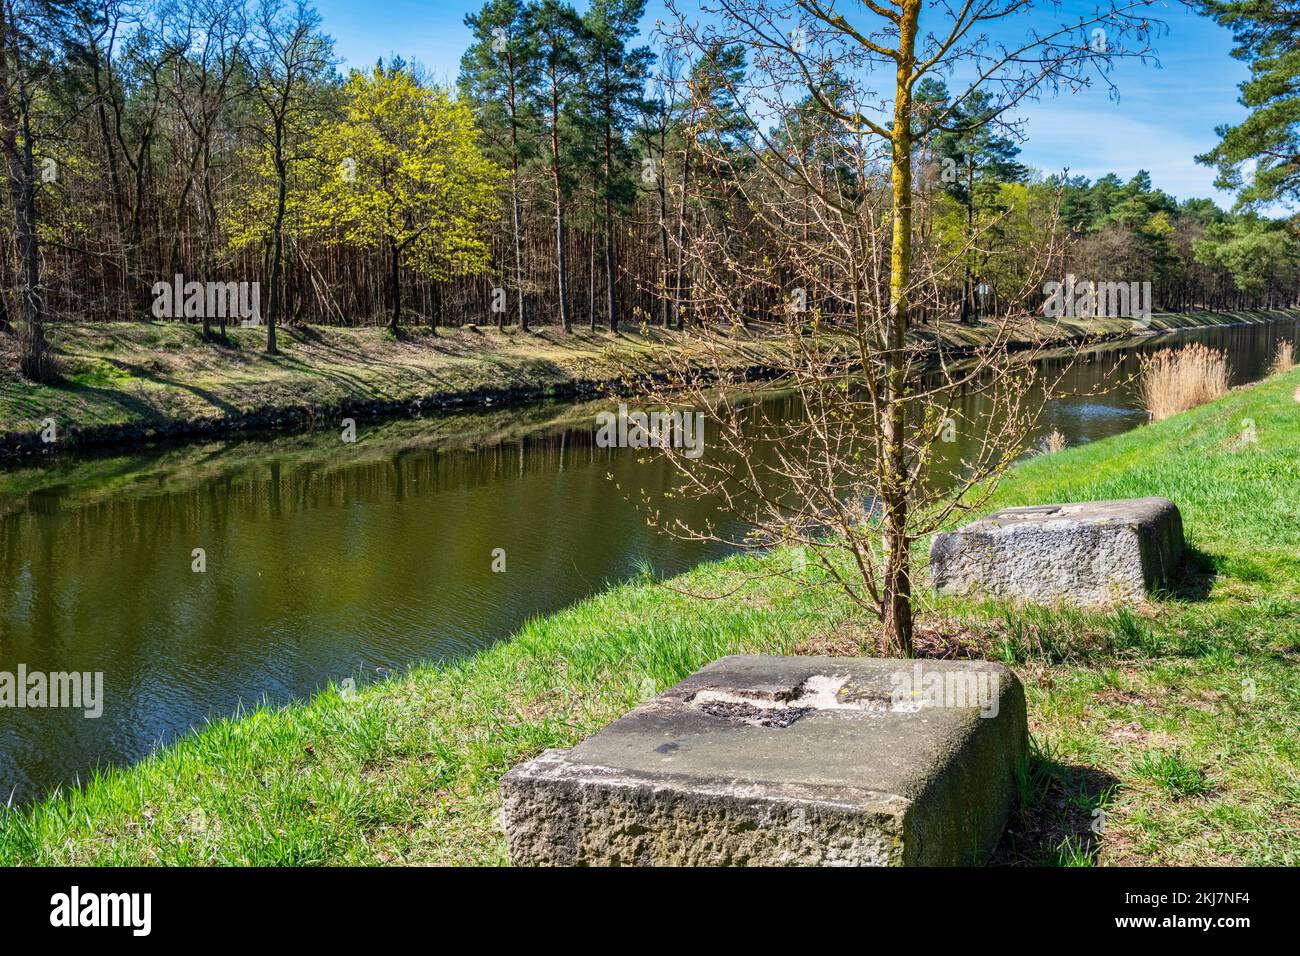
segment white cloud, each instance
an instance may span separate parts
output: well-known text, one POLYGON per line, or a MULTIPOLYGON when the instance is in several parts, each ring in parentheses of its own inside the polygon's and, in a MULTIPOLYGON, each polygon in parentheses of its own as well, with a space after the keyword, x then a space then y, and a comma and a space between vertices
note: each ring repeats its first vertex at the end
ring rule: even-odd
POLYGON ((1130 103, 1097 109, 1059 99, 1030 105, 1025 111, 1027 141, 1023 146, 1021 160, 1050 174, 1068 166, 1073 174, 1081 174, 1093 179, 1112 171, 1127 180, 1143 168, 1150 171, 1154 185, 1182 199, 1198 196, 1214 196, 1225 202, 1231 199, 1213 188, 1214 170, 1195 163, 1194 156, 1211 149, 1217 140, 1211 128, 1205 138, 1192 136, 1168 114, 1158 118, 1130 103))

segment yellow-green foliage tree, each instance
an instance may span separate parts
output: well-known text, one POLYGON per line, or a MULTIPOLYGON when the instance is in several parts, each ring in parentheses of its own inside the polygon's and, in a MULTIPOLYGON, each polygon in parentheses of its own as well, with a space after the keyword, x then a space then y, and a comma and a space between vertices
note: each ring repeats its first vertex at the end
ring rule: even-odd
MULTIPOLYGON (((397 329, 401 315, 403 266, 436 280, 486 271, 491 261, 486 229, 498 210, 498 192, 506 173, 483 155, 470 108, 443 88, 423 85, 407 68, 378 66, 371 72, 353 71, 345 84, 342 116, 317 128, 312 151, 319 161, 317 182, 302 197, 307 226, 344 242, 387 254, 390 273, 390 328, 397 329)), ((439 307, 436 303, 429 320, 436 329, 439 307)))
POLYGON ((934 198, 930 239, 934 262, 970 262, 974 277, 988 290, 977 302, 977 314, 987 316, 991 310, 1001 309, 1013 297, 1023 292, 1038 267, 1034 253, 1046 231, 1054 228, 1055 207, 1051 189, 1041 184, 1005 182, 990 185, 981 203, 970 210, 949 195, 941 194, 934 198))

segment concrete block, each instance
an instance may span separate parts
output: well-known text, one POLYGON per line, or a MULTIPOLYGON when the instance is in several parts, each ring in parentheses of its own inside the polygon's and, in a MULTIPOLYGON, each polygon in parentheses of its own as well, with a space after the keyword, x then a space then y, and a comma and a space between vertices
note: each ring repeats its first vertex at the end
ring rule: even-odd
POLYGON ((982 862, 994 847, 1017 798, 1016 768, 1027 756, 1027 728, 1023 687, 1008 668, 986 662, 797 657, 739 656, 719 659, 568 751, 551 750, 511 771, 502 779, 503 819, 511 861, 517 865, 946 865, 982 862))
POLYGON ((1183 526, 1178 508, 1166 498, 1150 498, 1008 508, 952 532, 937 535, 929 552, 933 584, 941 594, 980 595, 1018 598, 1038 603, 1067 602, 1087 606, 1143 600, 1147 591, 1167 583, 1175 575, 1184 551, 1183 526))

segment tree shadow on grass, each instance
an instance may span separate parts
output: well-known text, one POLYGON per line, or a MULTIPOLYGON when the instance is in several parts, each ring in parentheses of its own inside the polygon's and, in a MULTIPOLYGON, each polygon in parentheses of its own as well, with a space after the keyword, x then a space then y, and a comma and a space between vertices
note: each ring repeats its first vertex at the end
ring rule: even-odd
POLYGON ((243 344, 235 337, 231 335, 228 327, 224 332, 218 327, 214 327, 207 336, 201 337, 201 341, 211 346, 229 351, 244 351, 243 344))
POLYGON ((1013 814, 988 864, 996 866, 1091 866, 1104 840, 1105 810, 1119 787, 1119 780, 1110 773, 1094 767, 1063 764, 1031 742, 1031 751, 1025 765, 1018 770, 1020 805, 1013 814))
MULTIPOLYGON (((185 381, 178 377, 167 376, 142 365, 130 363, 119 359, 113 362, 135 378, 187 392, 214 408, 229 416, 238 415, 240 410, 232 403, 220 397, 216 392, 185 381)), ((138 399, 131 401, 123 391, 116 396, 109 395, 110 400, 124 407, 134 408, 142 417, 149 418, 167 414, 164 408, 155 407, 138 399)))
POLYGON ((142 419, 151 419, 157 415, 157 409, 148 402, 123 390, 75 382, 67 378, 56 387, 77 395, 96 397, 106 404, 115 406, 142 419))
POLYGON ((327 340, 320 330, 309 324, 303 323, 286 327, 286 330, 295 337, 304 342, 317 343, 323 343, 327 340))

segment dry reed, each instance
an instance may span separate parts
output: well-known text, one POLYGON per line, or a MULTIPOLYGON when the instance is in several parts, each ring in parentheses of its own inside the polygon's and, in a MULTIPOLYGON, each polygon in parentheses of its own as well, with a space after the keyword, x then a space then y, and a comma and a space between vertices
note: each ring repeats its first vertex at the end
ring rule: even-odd
POLYGON ((1295 367, 1293 342, 1287 341, 1280 341, 1276 350, 1271 370, 1273 374, 1289 372, 1295 367))
POLYGON ((1229 367, 1225 353, 1211 349, 1200 343, 1178 350, 1161 350, 1143 362, 1139 389, 1143 403, 1153 420, 1161 420, 1213 400, 1225 394, 1229 388, 1229 367))

